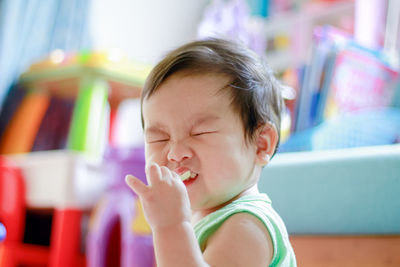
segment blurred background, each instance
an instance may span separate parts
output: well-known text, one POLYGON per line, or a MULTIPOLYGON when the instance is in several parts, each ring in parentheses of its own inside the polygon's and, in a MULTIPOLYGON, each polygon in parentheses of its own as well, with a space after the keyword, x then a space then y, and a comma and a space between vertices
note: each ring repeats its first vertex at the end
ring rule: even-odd
POLYGON ((0 266, 153 266, 151 233, 144 219, 136 196, 125 187, 124 174, 133 173, 144 180, 143 136, 140 121, 140 92, 149 71, 167 52, 189 41, 217 36, 233 39, 244 43, 267 61, 277 76, 287 87, 282 91, 287 107, 282 117, 281 143, 275 159, 263 174, 260 190, 270 194, 288 227, 301 266, 399 266, 400 259, 393 251, 400 249, 400 203, 397 196, 400 188, 400 76, 400 2, 395 0, 149 0, 0 0, 0 240, 0 266), (361 200, 375 195, 367 210, 361 200), (336 222, 341 215, 348 219, 343 224, 336 222), (336 238, 311 239, 327 234, 336 238), (378 251, 375 258, 369 258, 371 250, 378 251), (334 239, 345 234, 346 239, 334 239))
POLYGON ((45 83, 36 74, 40 72, 45 76, 46 70, 54 70, 58 67, 77 66, 87 64, 74 60, 78 58, 94 59, 93 65, 112 64, 126 70, 128 64, 150 68, 168 51, 188 41, 213 36, 222 36, 242 41, 267 60, 280 79, 292 89, 284 91, 288 108, 283 120, 282 142, 291 134, 296 133, 287 144, 281 146, 281 152, 380 144, 397 142, 398 134, 383 126, 383 132, 379 137, 361 121, 381 119, 388 111, 393 117, 397 111, 381 109, 398 106, 395 95, 398 91, 399 9, 397 1, 378 0, 364 1, 335 1, 297 0, 275 1, 259 0, 237 1, 137 1, 117 0, 113 2, 103 0, 89 1, 1 1, 1 11, 0 82, 1 119, 0 133, 3 137, 13 111, 25 90, 16 97, 18 89, 10 88, 33 87, 45 83), (332 131, 333 126, 325 120, 340 115, 341 131, 332 131), (358 114, 360 110, 380 109, 379 114, 358 114), (353 133, 354 139, 348 134, 355 122, 360 124, 360 129, 353 133), (324 139, 325 131, 335 136, 331 141, 324 139))

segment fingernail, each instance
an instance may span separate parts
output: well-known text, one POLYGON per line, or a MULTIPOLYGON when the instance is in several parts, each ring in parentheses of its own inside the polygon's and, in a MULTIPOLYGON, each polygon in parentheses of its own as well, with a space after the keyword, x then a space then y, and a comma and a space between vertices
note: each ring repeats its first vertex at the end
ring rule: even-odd
POLYGON ((158 165, 158 164, 154 162, 150 162, 147 166, 147 169, 150 169, 152 167, 156 167, 157 169, 158 165))
POLYGON ((128 180, 133 178, 133 176, 129 174, 125 176, 125 182, 128 183, 128 180))

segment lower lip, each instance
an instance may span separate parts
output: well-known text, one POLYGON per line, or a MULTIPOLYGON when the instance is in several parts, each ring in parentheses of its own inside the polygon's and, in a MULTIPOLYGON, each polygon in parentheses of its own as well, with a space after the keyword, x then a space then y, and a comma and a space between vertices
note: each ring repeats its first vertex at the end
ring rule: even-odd
POLYGON ((194 178, 190 178, 182 182, 186 185, 184 186, 189 186, 191 184, 195 181, 196 181, 197 177, 198 179, 198 173, 194 178))

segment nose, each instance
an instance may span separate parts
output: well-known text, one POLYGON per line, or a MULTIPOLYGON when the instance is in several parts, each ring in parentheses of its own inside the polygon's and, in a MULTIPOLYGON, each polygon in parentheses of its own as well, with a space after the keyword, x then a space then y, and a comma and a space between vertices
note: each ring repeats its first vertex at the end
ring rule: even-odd
POLYGON ((167 157, 169 161, 174 162, 180 162, 186 159, 187 159, 191 158, 193 154, 191 148, 183 141, 176 141, 171 143, 169 149, 167 157))

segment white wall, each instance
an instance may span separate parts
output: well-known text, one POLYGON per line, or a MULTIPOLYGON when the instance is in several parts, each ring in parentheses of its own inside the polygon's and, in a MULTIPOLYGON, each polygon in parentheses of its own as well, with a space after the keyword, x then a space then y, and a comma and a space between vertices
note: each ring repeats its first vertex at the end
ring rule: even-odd
POLYGON ((197 24, 201 19, 204 8, 208 2, 207 0, 92 0, 90 24, 94 48, 98 50, 111 49, 119 49, 130 58, 136 60, 147 63, 154 64, 168 51, 188 41, 193 40, 196 36, 197 24))

